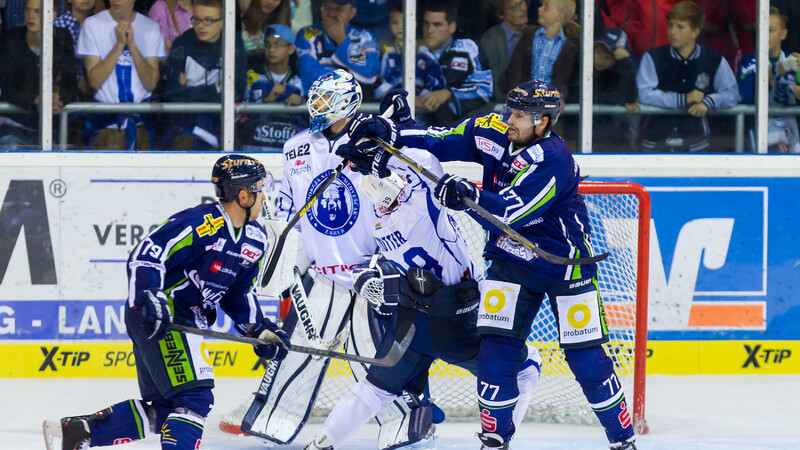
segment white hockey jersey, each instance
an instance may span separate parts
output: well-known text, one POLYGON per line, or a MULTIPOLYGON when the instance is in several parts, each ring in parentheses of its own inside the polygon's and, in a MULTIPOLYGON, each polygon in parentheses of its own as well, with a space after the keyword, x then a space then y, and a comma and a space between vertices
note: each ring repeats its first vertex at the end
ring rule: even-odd
MULTIPOLYGON (((357 189, 362 175, 346 168, 326 190, 298 223, 305 247, 313 268, 320 274, 342 286, 352 289, 351 271, 356 265, 364 263, 377 247, 372 231, 373 221, 372 202, 357 189)), ((335 150, 349 139, 346 133, 330 139, 321 132, 312 133, 307 129, 288 140, 283 147, 283 176, 277 203, 278 219, 287 221, 307 200, 343 159, 335 154, 335 150)))
MULTIPOLYGON (((477 277, 469 255, 468 247, 459 230, 456 222, 433 196, 435 185, 395 157, 391 157, 388 166, 390 170, 403 176, 408 183, 398 198, 398 207, 382 215, 373 206, 373 211, 375 215, 374 234, 381 251, 387 259, 392 260, 405 274, 410 267, 419 267, 433 272, 447 285, 453 285, 469 278, 477 277)), ((410 148, 403 148, 404 153, 438 176, 442 176, 444 172, 438 160, 426 151, 410 148)))

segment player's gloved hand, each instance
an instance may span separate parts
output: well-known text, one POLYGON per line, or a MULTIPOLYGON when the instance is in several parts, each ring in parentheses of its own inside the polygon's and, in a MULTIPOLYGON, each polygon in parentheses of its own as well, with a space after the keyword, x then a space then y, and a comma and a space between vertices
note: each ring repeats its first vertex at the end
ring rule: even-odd
POLYGON ((439 201, 446 207, 456 210, 464 210, 468 207, 462 202, 461 198, 468 198, 475 202, 479 200, 479 190, 476 185, 464 178, 449 174, 445 174, 435 187, 434 194, 439 201))
POLYGON ((379 116, 364 114, 357 114, 348 124, 347 132, 351 142, 358 144, 362 138, 374 137, 379 138, 391 146, 396 146, 399 139, 399 133, 396 125, 392 120, 379 116))
POLYGON ((412 127, 416 125, 416 123, 411 116, 411 110, 407 100, 408 92, 403 89, 397 88, 389 91, 385 94, 380 105, 380 112, 382 116, 390 105, 394 105, 394 112, 391 116, 391 119, 401 126, 408 127, 412 127))
POLYGON ((289 335, 269 319, 265 317, 251 328, 250 335, 259 339, 270 341, 270 344, 258 345, 254 345, 254 351, 256 355, 263 359, 281 361, 288 355, 288 351, 291 347, 289 335))
POLYGON ((134 300, 134 305, 131 309, 141 314, 142 324, 142 329, 148 339, 160 340, 164 338, 169 329, 171 321, 171 313, 167 304, 168 299, 165 293, 159 289, 151 288, 140 291, 136 296, 134 300))

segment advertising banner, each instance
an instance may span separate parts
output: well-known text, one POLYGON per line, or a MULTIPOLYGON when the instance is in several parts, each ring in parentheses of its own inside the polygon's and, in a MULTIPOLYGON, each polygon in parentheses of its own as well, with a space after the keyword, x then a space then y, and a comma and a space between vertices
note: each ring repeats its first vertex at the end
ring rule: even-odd
MULTIPOLYGON (((772 168, 747 171, 748 162, 733 158, 712 161, 699 171, 696 159, 678 157, 667 160, 662 156, 618 159, 578 158, 583 173, 593 181, 632 181, 647 187, 652 200, 649 293, 649 373, 800 373, 796 344, 800 339, 800 300, 795 290, 800 278, 800 196, 800 171, 785 168, 800 167, 800 159, 772 160, 772 168)), ((215 201, 209 173, 219 154, 151 153, 84 153, 3 154, 0 172, 0 348, 4 355, 18 355, 30 365, 0 376, 42 376, 39 367, 49 358, 44 367, 101 368, 107 352, 123 352, 117 343, 128 345, 123 316, 126 280, 125 264, 130 251, 150 230, 176 212, 199 203, 215 201), (83 341, 94 344, 86 360, 83 341)), ((279 182, 282 175, 282 154, 272 153, 258 155, 279 182)), ((264 313, 274 317, 278 306, 274 299, 263 298, 264 313)), ((476 167, 447 165, 447 169, 475 177, 476 167)), ((222 313, 214 329, 230 331, 230 322, 222 313)))

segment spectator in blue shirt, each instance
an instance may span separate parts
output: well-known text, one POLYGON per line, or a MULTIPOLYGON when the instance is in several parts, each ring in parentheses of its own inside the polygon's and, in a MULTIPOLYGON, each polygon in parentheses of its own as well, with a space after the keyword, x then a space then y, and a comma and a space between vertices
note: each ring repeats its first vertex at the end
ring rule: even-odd
POLYGON ((578 50, 579 31, 573 26, 567 27, 575 13, 575 0, 543 0, 538 12, 538 26, 524 31, 512 55, 504 82, 503 91, 507 92, 514 87, 528 80, 537 79, 553 85, 561 92, 563 98, 569 95, 568 89, 571 79, 577 68, 576 57, 578 50))
POLYGON ((491 70, 493 81, 493 101, 500 103, 504 103, 507 92, 501 87, 501 81, 506 70, 514 50, 523 32, 529 29, 528 22, 528 0, 495 0, 493 4, 495 12, 501 23, 492 27, 483 34, 480 41, 482 64, 491 70))
POLYGON ((299 69, 304 88, 306 91, 319 76, 328 71, 341 68, 353 74, 363 88, 367 88, 375 83, 380 69, 380 58, 376 39, 369 30, 354 27, 349 23, 357 13, 357 9, 353 4, 355 0, 322 0, 321 21, 298 31, 295 43, 299 58, 299 69))

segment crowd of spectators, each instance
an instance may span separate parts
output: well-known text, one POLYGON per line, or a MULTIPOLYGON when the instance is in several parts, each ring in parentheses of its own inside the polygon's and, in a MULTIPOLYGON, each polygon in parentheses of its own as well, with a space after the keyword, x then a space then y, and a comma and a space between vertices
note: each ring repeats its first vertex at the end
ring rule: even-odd
MULTIPOLYGON (((697 0, 687 1, 595 0, 594 104, 623 106, 628 114, 595 114, 593 152, 647 151, 666 152, 731 151, 730 117, 707 114, 712 110, 754 103, 756 62, 755 49, 756 0, 697 0), (686 111, 670 115, 653 116, 641 113, 641 104, 686 111)), ((223 0, 57 0, 54 22, 53 114, 58 114, 65 104, 81 100, 108 103, 175 102, 221 102, 223 0)), ((505 101, 506 93, 525 80, 538 79, 556 86, 567 103, 578 102, 581 28, 576 0, 420 0, 417 9, 416 85, 413 97, 419 122, 432 126, 453 126, 470 116, 488 111, 505 101)), ((366 101, 380 101, 387 91, 402 86, 403 10, 402 0, 237 0, 235 102, 302 105, 309 85, 322 73, 335 67, 350 71, 364 87, 366 101)), ((5 0, 0 57, 14 63, 0 66, 0 100, 21 107, 26 113, 0 116, 0 148, 32 146, 38 141, 40 18, 42 0, 5 0)), ((219 148, 219 114, 106 114, 70 115, 72 148, 210 150, 219 148)), ((791 106, 800 98, 800 34, 791 27, 800 22, 800 8, 795 1, 772 0, 769 25, 770 105, 791 106)), ((309 125, 306 115, 249 113, 245 108, 236 123, 237 148, 248 150, 280 149, 288 137, 309 125)), ((800 141, 796 115, 777 115, 769 119, 769 151, 800 153, 800 141)), ((556 130, 569 140, 577 138, 575 120, 561 122, 556 130)), ((747 122, 752 136, 753 118, 747 122)))

